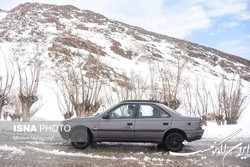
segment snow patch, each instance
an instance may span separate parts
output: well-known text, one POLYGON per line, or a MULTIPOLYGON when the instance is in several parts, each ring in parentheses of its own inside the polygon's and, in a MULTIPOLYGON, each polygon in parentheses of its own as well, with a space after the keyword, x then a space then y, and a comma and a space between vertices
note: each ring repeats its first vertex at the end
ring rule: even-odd
POLYGON ((28 146, 24 147, 38 152, 42 152, 44 153, 56 155, 67 156, 72 156, 83 157, 90 158, 105 159, 119 159, 113 156, 111 157, 105 156, 95 155, 91 154, 79 153, 68 152, 56 150, 46 150, 34 147, 33 147, 28 146))
POLYGON ((162 162, 166 160, 162 158, 153 158, 152 161, 158 161, 162 162))
MULTIPOLYGON (((49 154, 65 156, 73 156, 89 158, 104 159, 109 159, 116 160, 120 158, 112 156, 113 157, 105 156, 97 155, 81 153, 75 153, 62 151, 56 150, 45 150, 38 148, 34 147, 26 146, 26 148, 39 152, 41 152, 49 154)), ((130 156, 132 157, 125 157, 121 158, 121 160, 129 160, 138 161, 138 159, 134 157, 130 156)))
POLYGON ((7 15, 9 13, 4 12, 0 12, 0 20, 4 19, 7 15))
POLYGON ((146 161, 151 161, 151 158, 147 156, 145 156, 143 160, 146 161))
POLYGON ((134 157, 130 156, 132 157, 125 157, 121 159, 123 160, 128 160, 137 161, 138 159, 134 157))
POLYGON ((3 151, 10 151, 12 155, 17 154, 19 154, 24 155, 25 153, 26 152, 22 150, 15 147, 11 147, 6 145, 2 145, 4 146, 0 146, 0 150, 3 151))
POLYGON ((249 138, 250 136, 250 132, 247 126, 241 126, 241 124, 233 125, 225 125, 219 126, 214 122, 208 122, 208 124, 207 126, 203 126, 204 131, 203 138, 207 139, 211 138, 216 139, 223 139, 227 137, 235 132, 240 129, 243 129, 238 134, 231 138, 234 139, 245 138, 249 138))

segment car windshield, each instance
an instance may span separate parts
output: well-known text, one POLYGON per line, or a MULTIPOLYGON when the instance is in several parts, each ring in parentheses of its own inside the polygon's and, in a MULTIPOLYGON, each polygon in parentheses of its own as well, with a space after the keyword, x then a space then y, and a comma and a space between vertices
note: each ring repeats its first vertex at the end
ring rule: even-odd
POLYGON ((94 115, 93 113, 93 116, 97 116, 102 114, 106 112, 108 110, 103 110, 103 111, 95 113, 94 115))
POLYGON ((119 105, 118 103, 117 105, 115 105, 110 108, 99 112, 99 111, 92 115, 95 116, 101 115, 110 110, 111 110, 119 105))

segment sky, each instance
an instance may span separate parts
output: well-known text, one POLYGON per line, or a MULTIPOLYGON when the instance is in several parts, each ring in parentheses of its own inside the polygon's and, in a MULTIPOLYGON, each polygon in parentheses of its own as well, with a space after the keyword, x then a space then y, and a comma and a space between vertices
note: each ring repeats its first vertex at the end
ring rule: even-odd
POLYGON ((141 27, 147 30, 186 40, 220 50, 250 60, 250 0, 91 0, 18 0, 0 0, 0 9, 6 10, 8 11, 22 3, 29 2, 35 2, 51 4, 66 5, 71 4, 83 10, 87 9, 97 13, 99 13, 111 19, 120 21, 132 25, 141 27))

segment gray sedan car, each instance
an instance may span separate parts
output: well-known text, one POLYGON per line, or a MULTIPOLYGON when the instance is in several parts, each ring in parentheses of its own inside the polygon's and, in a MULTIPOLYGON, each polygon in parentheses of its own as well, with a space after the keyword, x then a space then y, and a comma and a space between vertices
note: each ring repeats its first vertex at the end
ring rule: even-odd
POLYGON ((67 141, 71 141, 74 147, 82 149, 88 147, 91 142, 111 141, 122 142, 150 142, 163 144, 167 150, 177 152, 183 148, 183 140, 189 141, 188 142, 201 139, 204 132, 202 128, 201 119, 197 117, 192 117, 184 116, 172 109, 161 103, 156 101, 138 100, 130 100, 126 101, 123 101, 107 110, 92 117, 84 118, 75 118, 63 121, 62 123, 65 128, 60 132, 61 136, 67 141))

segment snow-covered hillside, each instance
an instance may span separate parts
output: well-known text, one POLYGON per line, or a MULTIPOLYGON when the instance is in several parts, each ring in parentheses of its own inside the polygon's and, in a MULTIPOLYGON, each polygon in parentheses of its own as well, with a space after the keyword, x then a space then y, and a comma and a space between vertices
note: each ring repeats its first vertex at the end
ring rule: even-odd
MULTIPOLYGON (((69 64, 77 64, 77 54, 87 57, 90 53, 95 56, 99 56, 101 62, 105 65, 103 69, 106 77, 105 85, 116 85, 126 77, 128 77, 132 70, 143 77, 150 83, 150 67, 154 66, 157 68, 163 62, 168 65, 168 68, 174 70, 178 60, 178 55, 182 55, 188 62, 186 70, 183 72, 183 76, 194 88, 198 78, 203 78, 207 86, 210 90, 211 94, 215 93, 216 88, 220 82, 222 76, 229 81, 241 72, 243 89, 246 93, 250 93, 250 61, 248 60, 197 44, 148 31, 144 29, 109 19, 102 15, 86 10, 81 10, 73 6, 61 6, 32 3, 25 3, 15 8, 8 12, 0 12, 0 48, 4 54, 9 60, 13 60, 13 57, 18 57, 19 64, 24 68, 34 55, 39 55, 39 59, 43 65, 41 81, 39 85, 39 95, 44 100, 44 105, 41 109, 35 116, 53 120, 59 120, 63 119, 58 107, 57 98, 54 92, 58 89, 54 79, 58 67, 63 67, 69 64)), ((240 119, 240 123, 249 125, 247 118, 250 118, 249 105, 240 119)), ((1 66, 3 63, 3 58, 1 58, 1 66)), ((14 82, 18 85, 18 79, 14 82)), ((182 93, 179 98, 183 98, 182 93)), ((159 76, 155 77, 160 80, 159 76)), ((184 111, 184 108, 179 109, 184 111)))
POLYGON ((4 11, 1 11, 0 9, 0 19, 1 21, 4 17, 5 18, 8 13, 4 11))

